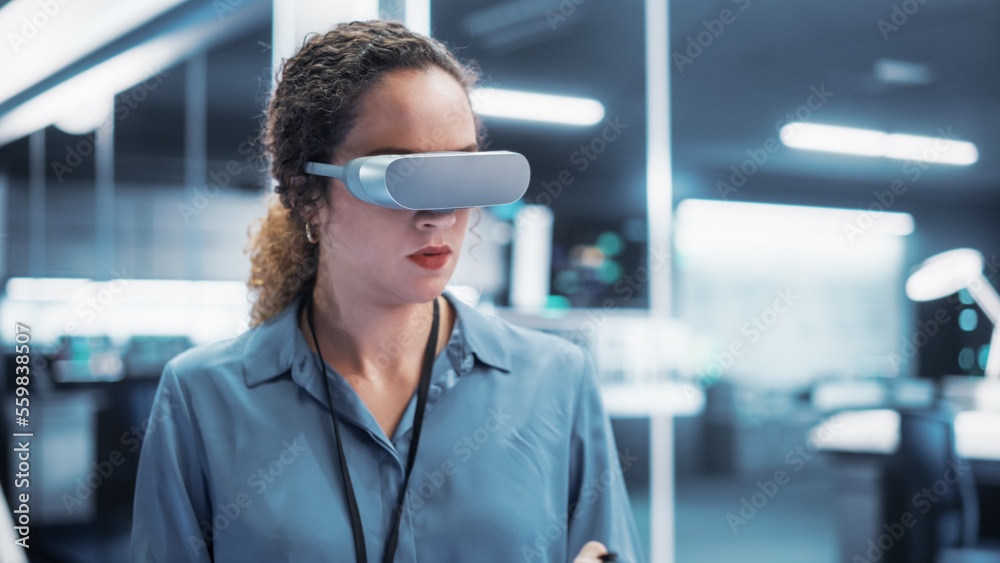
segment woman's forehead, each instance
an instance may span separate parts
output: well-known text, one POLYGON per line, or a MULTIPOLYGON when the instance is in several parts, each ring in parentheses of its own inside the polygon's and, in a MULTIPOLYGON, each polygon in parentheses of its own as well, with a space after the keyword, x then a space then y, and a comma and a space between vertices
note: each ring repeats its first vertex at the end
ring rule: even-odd
POLYGON ((380 82, 379 86, 368 92, 360 104, 358 120, 345 140, 345 145, 349 143, 355 152, 365 154, 387 146, 396 147, 413 152, 424 152, 444 150, 459 150, 476 142, 475 125, 467 95, 461 84, 450 75, 435 66, 427 70, 407 70, 390 73, 380 82))

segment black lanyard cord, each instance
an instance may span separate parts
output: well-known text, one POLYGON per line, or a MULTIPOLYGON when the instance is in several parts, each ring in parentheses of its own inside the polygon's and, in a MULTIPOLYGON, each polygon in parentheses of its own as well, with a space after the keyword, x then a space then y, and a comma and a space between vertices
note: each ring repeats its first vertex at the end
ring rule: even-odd
MULTIPOLYGON (((436 297, 433 306, 433 323, 424 356, 413 426, 413 436, 410 445, 404 479, 394 511, 383 561, 389 563, 393 561, 398 539, 400 521, 405 502, 405 497, 409 479, 414 463, 421 434, 425 407, 429 389, 432 369, 435 356, 439 326, 439 305, 436 297)), ((310 292, 307 308, 307 318, 319 359, 321 376, 329 400, 342 475, 351 518, 353 535, 358 563, 367 563, 367 554, 362 523, 340 435, 338 419, 326 374, 326 364, 322 357, 313 321, 313 300, 310 292)))

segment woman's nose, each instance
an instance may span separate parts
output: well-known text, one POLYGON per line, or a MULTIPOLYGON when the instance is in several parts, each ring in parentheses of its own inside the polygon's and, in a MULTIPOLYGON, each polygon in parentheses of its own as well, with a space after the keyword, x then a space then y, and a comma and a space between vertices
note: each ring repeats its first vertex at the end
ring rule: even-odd
POLYGON ((457 219, 454 210, 447 211, 445 210, 424 210, 417 212, 416 217, 418 223, 418 227, 426 229, 447 229, 454 225, 457 219))

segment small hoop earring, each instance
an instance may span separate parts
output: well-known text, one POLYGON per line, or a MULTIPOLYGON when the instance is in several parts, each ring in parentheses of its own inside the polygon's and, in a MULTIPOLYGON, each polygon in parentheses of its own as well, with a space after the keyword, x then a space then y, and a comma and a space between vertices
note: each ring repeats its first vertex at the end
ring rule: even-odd
POLYGON ((307 239, 311 243, 316 244, 318 241, 318 237, 312 232, 312 226, 309 222, 305 222, 305 227, 307 239))

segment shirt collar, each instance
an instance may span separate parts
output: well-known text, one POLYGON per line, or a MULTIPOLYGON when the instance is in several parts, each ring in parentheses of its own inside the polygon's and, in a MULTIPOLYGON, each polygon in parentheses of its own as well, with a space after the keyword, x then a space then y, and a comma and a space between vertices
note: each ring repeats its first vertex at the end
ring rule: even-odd
MULTIPOLYGON (((247 339, 243 363, 246 384, 250 387, 293 370, 293 363, 299 362, 297 373, 303 368, 304 362, 311 352, 298 326, 298 312, 305 298, 305 293, 301 293, 295 300, 274 316, 243 334, 240 338, 247 339)), ((511 371, 511 355, 509 349, 502 344, 508 339, 503 338, 504 329, 499 318, 486 314, 463 302, 446 290, 443 294, 456 310, 458 319, 456 323, 466 344, 477 359, 484 363, 507 372, 511 371)))

